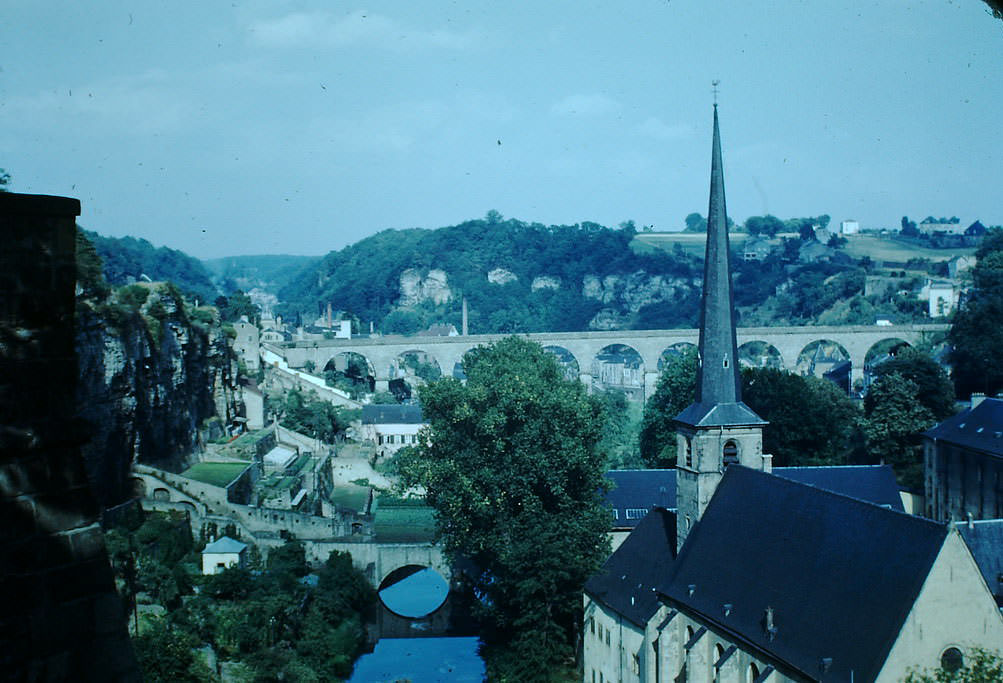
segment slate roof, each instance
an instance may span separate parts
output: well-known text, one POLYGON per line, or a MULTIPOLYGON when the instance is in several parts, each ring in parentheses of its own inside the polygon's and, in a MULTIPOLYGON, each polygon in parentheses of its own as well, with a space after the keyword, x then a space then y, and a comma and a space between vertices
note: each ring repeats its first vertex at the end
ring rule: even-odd
POLYGON ((956 415, 945 420, 924 433, 925 437, 938 441, 944 441, 968 449, 1003 458, 1003 399, 986 398, 973 409, 969 408, 956 415))
POLYGON ((868 502, 888 507, 898 511, 904 511, 897 481, 890 465, 861 465, 859 466, 827 466, 774 468, 773 473, 778 476, 868 502))
POLYGON ((967 522, 958 523, 956 527, 969 548, 987 585, 996 598, 998 604, 1003 605, 1003 556, 1003 520, 999 519, 973 521, 970 526, 967 522))
POLYGON ((671 605, 705 619, 806 677, 819 678, 822 658, 833 659, 825 680, 852 680, 874 681, 946 538, 947 527, 934 522, 732 464, 725 473, 700 522, 695 525, 660 590, 671 605), (775 637, 771 640, 764 627, 766 607, 774 608, 775 637), (729 616, 724 615, 723 604, 732 604, 729 616))
POLYGON ((609 471, 604 475, 614 484, 605 496, 606 503, 617 513, 613 524, 614 528, 630 528, 638 525, 642 518, 628 518, 627 511, 640 509, 649 510, 657 506, 669 509, 676 509, 676 471, 672 469, 652 469, 648 470, 619 470, 609 471))
POLYGON ((214 542, 207 545, 202 553, 219 554, 241 553, 248 545, 227 536, 223 536, 214 542))
POLYGON ((742 402, 736 402, 711 404, 706 402, 696 402, 691 404, 676 417, 674 421, 689 425, 698 427, 719 426, 762 425, 769 424, 756 414, 742 402))
MULTIPOLYGON (((904 510, 892 467, 888 465, 783 467, 773 468, 773 474, 811 486, 879 505, 885 505, 899 511, 904 510)), ((617 519, 614 526, 620 527, 635 526, 639 520, 626 520, 625 509, 661 507, 671 510, 676 509, 676 469, 646 469, 642 470, 616 470, 607 472, 605 476, 616 484, 604 498, 611 507, 618 510, 617 519)))
POLYGON ((423 424, 424 420, 420 405, 372 404, 362 406, 362 424, 423 424))
POLYGON ((675 556, 676 540, 676 518, 674 513, 663 508, 654 508, 638 525, 596 573, 585 583, 585 591, 595 600, 611 608, 642 629, 659 608, 658 594, 655 589, 669 572, 675 556))

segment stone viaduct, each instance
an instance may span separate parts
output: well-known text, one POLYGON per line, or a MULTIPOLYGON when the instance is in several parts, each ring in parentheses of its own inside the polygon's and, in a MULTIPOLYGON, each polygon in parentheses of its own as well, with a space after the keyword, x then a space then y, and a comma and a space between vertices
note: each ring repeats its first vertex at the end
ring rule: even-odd
MULTIPOLYGON (((449 375, 467 351, 477 346, 497 341, 509 335, 493 334, 446 337, 408 337, 394 336, 289 342, 270 346, 271 351, 281 354, 290 367, 299 368, 311 360, 319 370, 341 353, 359 354, 366 359, 377 382, 377 390, 385 390, 401 355, 410 352, 423 352, 435 360, 443 374, 449 375)), ((818 326, 738 328, 738 343, 763 342, 775 348, 783 367, 793 371, 806 347, 817 341, 832 342, 842 347, 851 363, 851 381, 863 378, 865 360, 870 350, 884 340, 900 340, 910 345, 934 341, 950 329, 948 324, 912 324, 892 326, 818 326)), ((577 362, 581 381, 591 385, 593 362, 602 350, 611 345, 624 345, 636 351, 642 362, 644 397, 652 396, 659 373, 659 362, 664 352, 678 344, 698 344, 698 329, 634 330, 591 332, 542 333, 520 335, 544 346, 562 349, 577 362)))

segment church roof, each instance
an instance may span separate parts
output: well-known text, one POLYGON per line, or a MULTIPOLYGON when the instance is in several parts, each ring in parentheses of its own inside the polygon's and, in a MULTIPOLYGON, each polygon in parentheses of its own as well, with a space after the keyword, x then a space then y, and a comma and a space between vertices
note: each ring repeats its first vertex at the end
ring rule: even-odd
POLYGON ((976 520, 970 523, 964 522, 958 523, 956 527, 969 548, 989 589, 996 597, 998 603, 1003 602, 1003 519, 994 519, 990 520, 976 520))
POLYGON ((972 450, 978 451, 998 457, 1003 457, 1003 399, 986 398, 974 408, 967 409, 952 417, 948 418, 924 433, 925 437, 939 441, 945 441, 972 450))
POLYGON ((742 401, 727 403, 716 403, 696 402, 691 404, 675 418, 675 421, 698 427, 720 426, 763 425, 768 423, 760 417, 742 401))
POLYGON ((891 465, 842 465, 838 466, 787 467, 773 468, 773 474, 805 484, 900 511, 904 511, 899 487, 891 465))
MULTIPOLYGON (((774 467, 772 474, 804 484, 900 511, 904 509, 894 473, 890 465, 834 465, 836 466, 774 467)), ((616 527, 636 526, 640 519, 627 519, 625 512, 630 509, 662 507, 671 510, 676 509, 676 469, 644 469, 640 470, 615 470, 606 472, 605 476, 615 484, 607 493, 604 500, 617 512, 616 527)))
POLYGON ((649 469, 647 470, 616 470, 606 472, 605 476, 614 484, 605 495, 605 501, 616 513, 614 527, 636 527, 644 515, 627 515, 628 511, 644 510, 646 512, 656 507, 674 509, 676 504, 676 471, 672 469, 649 469))
POLYGON ((695 525, 660 590, 672 606, 696 615, 806 677, 819 678, 822 659, 832 659, 826 680, 875 680, 945 540, 948 529, 944 525, 733 464, 728 468, 701 520, 695 525), (771 635, 765 627, 767 608, 772 608, 775 630, 771 635))
POLYGON ((663 508, 656 508, 645 516, 616 551, 610 556, 597 573, 586 582, 585 591, 595 600, 614 610, 625 618, 643 629, 648 620, 654 615, 660 604, 656 588, 669 572, 675 556, 676 540, 676 518, 674 513, 663 508))

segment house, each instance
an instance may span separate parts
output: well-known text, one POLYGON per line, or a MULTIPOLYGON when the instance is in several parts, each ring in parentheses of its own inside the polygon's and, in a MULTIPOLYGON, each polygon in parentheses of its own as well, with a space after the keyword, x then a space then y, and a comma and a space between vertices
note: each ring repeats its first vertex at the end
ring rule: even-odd
POLYGON ((454 325, 450 324, 440 324, 432 324, 425 330, 417 332, 416 336, 427 337, 450 337, 459 336, 459 333, 454 325))
POLYGON ((843 235, 856 234, 860 232, 860 226, 858 221, 850 219, 842 221, 841 220, 839 232, 843 235))
POLYGON ((824 245, 816 240, 810 240, 802 243, 798 250, 798 260, 802 263, 812 263, 827 262, 832 260, 834 256, 834 250, 824 245))
POLYGON ((912 667, 960 667, 972 648, 998 649, 1003 642, 1003 617, 958 529, 894 509, 893 503, 876 504, 794 480, 809 474, 795 471, 786 476, 773 472, 771 456, 762 451, 764 421, 742 402, 738 370, 718 118, 715 105, 710 207, 701 310, 700 364, 695 401, 675 418, 677 454, 676 513, 656 507, 584 586, 584 681, 666 683, 680 681, 755 683, 798 681, 900 682, 912 667))
POLYGON ((405 445, 416 445, 419 441, 419 431, 426 425, 419 405, 371 404, 362 407, 362 439, 375 445, 379 456, 391 455, 405 445))
POLYGON ((233 324, 235 335, 232 343, 232 347, 239 361, 243 362, 248 371, 254 372, 258 370, 260 362, 260 337, 258 328, 247 320, 246 316, 242 316, 240 320, 233 324))
POLYGON ((220 573, 226 568, 233 567, 244 568, 246 564, 246 553, 247 545, 227 536, 222 537, 207 545, 202 552, 202 574, 207 575, 220 573))
POLYGON ((928 300, 928 315, 932 318, 948 316, 957 307, 960 297, 960 291, 953 282, 945 280, 935 280, 929 279, 920 291, 920 299, 928 300))
POLYGON ((750 261, 761 261, 767 258, 773 250, 768 240, 756 237, 751 237, 745 241, 743 248, 743 260, 747 262, 750 261))
POLYGON ((974 395, 971 407, 945 420, 924 433, 924 464, 926 503, 926 515, 932 519, 943 520, 965 520, 969 514, 975 519, 1003 518, 1003 399, 974 395))
POLYGON ((948 274, 950 279, 955 280, 967 271, 974 267, 976 260, 974 256, 964 255, 958 255, 948 261, 948 274))
POLYGON ((965 231, 965 236, 972 237, 981 237, 985 235, 988 229, 978 220, 975 220, 965 231))
POLYGON ((258 430, 264 428, 264 394, 258 386, 256 382, 244 377, 240 377, 240 383, 247 429, 252 430, 258 430))

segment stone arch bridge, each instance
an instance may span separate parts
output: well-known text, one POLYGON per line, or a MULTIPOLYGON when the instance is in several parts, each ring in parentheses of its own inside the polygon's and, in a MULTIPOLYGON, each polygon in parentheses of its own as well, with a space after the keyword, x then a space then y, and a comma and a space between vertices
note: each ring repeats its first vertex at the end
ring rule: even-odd
MULTIPOLYGON (((397 359, 408 352, 423 352, 436 361, 443 374, 448 375, 467 351, 475 347, 500 340, 511 335, 493 334, 444 337, 412 337, 392 336, 288 342, 267 347, 282 355, 291 367, 300 369, 310 361, 320 369, 341 353, 357 353, 368 361, 377 383, 377 390, 386 390, 397 359)), ((901 340, 910 345, 935 341, 951 328, 946 324, 912 324, 887 326, 816 326, 737 328, 737 339, 739 346, 751 342, 764 342, 777 350, 783 367, 793 371, 802 352, 814 342, 833 342, 845 349, 851 363, 851 381, 863 378, 865 359, 874 346, 886 340, 901 340)), ((608 345, 622 345, 635 349, 642 362, 644 397, 652 396, 659 373, 658 366, 663 352, 677 344, 697 344, 699 332, 696 328, 669 330, 633 330, 589 332, 537 333, 519 335, 548 347, 561 347, 577 361, 581 380, 587 384, 592 382, 592 362, 608 345)))

